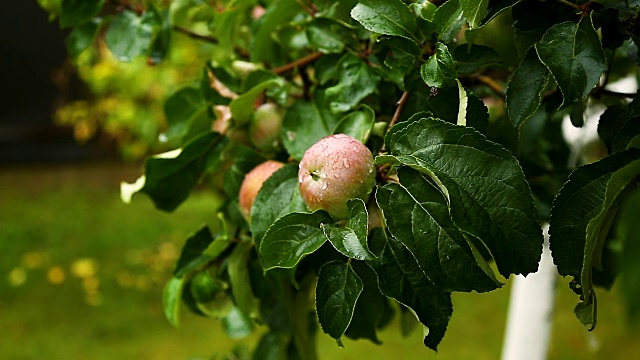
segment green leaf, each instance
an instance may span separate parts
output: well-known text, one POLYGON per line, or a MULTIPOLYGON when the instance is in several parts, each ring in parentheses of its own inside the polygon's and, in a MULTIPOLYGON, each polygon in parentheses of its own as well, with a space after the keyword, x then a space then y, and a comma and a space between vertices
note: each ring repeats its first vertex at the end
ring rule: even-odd
POLYGON ((620 260, 620 268, 622 276, 620 284, 624 300, 626 304, 627 312, 634 321, 640 319, 640 261, 640 241, 638 241, 638 235, 640 232, 640 223, 638 220, 638 214, 640 214, 640 192, 635 191, 625 202, 620 212, 618 224, 616 230, 617 237, 623 241, 623 249, 620 260))
POLYGON ((216 133, 206 133, 192 140, 181 149, 147 158, 145 165, 145 174, 133 184, 121 183, 121 197, 125 203, 129 203, 133 194, 139 192, 146 193, 152 200, 157 208, 169 212, 175 210, 188 196, 199 180, 206 167, 207 157, 217 154, 220 150, 218 146, 224 138, 216 133))
POLYGON ((413 68, 417 58, 420 56, 420 47, 414 42, 401 37, 389 37, 378 40, 380 44, 388 46, 390 49, 389 53, 384 61, 385 65, 392 69, 397 69, 404 73, 408 72, 413 68))
POLYGON ((251 320, 236 307, 233 307, 226 317, 222 319, 222 323, 225 333, 229 338, 234 339, 240 339, 245 337, 251 334, 253 330, 253 324, 251 320))
POLYGON ((153 30, 157 20, 151 12, 146 12, 143 16, 139 17, 132 11, 126 10, 114 17, 106 34, 105 41, 112 54, 119 60, 125 62, 129 62, 138 56, 146 53, 151 43, 153 36, 153 30))
POLYGON ((444 336, 450 318, 453 312, 450 293, 444 292, 432 283, 427 275, 423 272, 413 256, 402 243, 390 237, 387 237, 381 228, 372 229, 371 240, 371 247, 377 257, 375 260, 367 262, 377 274, 379 287, 383 294, 396 300, 414 311, 420 322, 430 329, 424 340, 425 346, 437 351, 437 346, 444 336))
POLYGON ((275 40, 273 34, 279 27, 291 21, 298 13, 302 11, 302 7, 294 0, 276 0, 269 5, 266 12, 256 24, 251 41, 249 54, 252 62, 259 62, 263 61, 275 65, 283 62, 281 47, 275 40))
POLYGON ((149 10, 156 16, 157 28, 155 32, 148 52, 149 59, 154 65, 162 62, 167 55, 170 47, 172 27, 169 18, 169 9, 159 10, 156 5, 151 5, 149 10))
POLYGON ((94 42, 99 27, 101 23, 97 18, 77 26, 71 32, 67 41, 67 47, 69 55, 73 58, 76 58, 94 42))
POLYGON ((438 39, 443 42, 446 43, 450 42, 459 31, 463 23, 461 16, 462 14, 462 10, 460 6, 459 0, 449 0, 438 7, 433 16, 433 22, 434 30, 438 35, 438 39))
POLYGON ((534 49, 532 47, 528 52, 519 68, 514 72, 507 89, 506 98, 507 111, 510 119, 514 127, 518 128, 536 112, 542 101, 543 93, 547 86, 550 74, 548 69, 539 59, 534 49))
POLYGON ((625 189, 635 183, 636 179, 640 174, 640 149, 630 149, 609 156, 595 163, 579 167, 573 171, 553 203, 550 221, 550 245, 554 261, 560 274, 564 276, 573 276, 580 287, 583 301, 576 309, 576 313, 584 325, 594 328, 596 324, 596 303, 592 275, 593 269, 602 270, 602 251, 611 226, 619 207, 618 200, 625 189))
POLYGON ((293 165, 287 165, 277 171, 263 184, 254 201, 251 212, 251 232, 257 249, 260 247, 261 240, 268 229, 277 219, 291 212, 306 212, 306 206, 300 195, 298 179, 298 167, 293 165))
POLYGON ((350 324, 357 301, 363 289, 363 285, 362 281, 354 271, 350 264, 337 261, 333 261, 323 265, 318 276, 318 280, 315 299, 316 303, 316 310, 320 325, 324 332, 328 334, 335 339, 339 340, 345 332, 350 324))
POLYGON ((383 213, 388 228, 392 235, 407 247, 430 280, 445 291, 473 291, 484 292, 493 290, 501 285, 482 257, 474 250, 473 245, 451 220, 445 199, 440 191, 422 174, 408 168, 401 168, 398 174, 402 185, 391 183, 379 188, 376 193, 376 199, 383 213))
POLYGON ((399 161, 427 175, 443 194, 447 202, 451 218, 460 230, 483 242, 495 260, 501 274, 507 278, 511 274, 527 274, 536 271, 541 254, 543 240, 531 191, 517 160, 503 147, 486 139, 483 135, 470 128, 465 128, 428 117, 403 126, 394 126, 387 135, 388 148, 399 161))
POLYGON ((296 160, 301 160, 306 150, 322 138, 332 134, 338 122, 336 116, 329 111, 329 107, 323 90, 316 90, 314 99, 310 102, 302 100, 295 102, 286 112, 283 121, 281 136, 284 146, 289 154, 296 160))
POLYGON ((361 199, 352 199, 347 201, 347 205, 349 209, 349 219, 344 228, 329 224, 322 224, 322 229, 325 235, 334 247, 337 250, 345 256, 359 260, 370 260, 373 256, 369 250, 367 242, 368 228, 368 216, 365 204, 361 199))
POLYGON ((502 67, 502 59, 494 49, 487 46, 477 45, 465 46, 464 44, 455 48, 453 55, 456 65, 457 73, 463 75, 469 75, 474 74, 488 67, 502 67))
MULTIPOLYGON (((234 305, 224 291, 228 288, 228 284, 214 277, 207 271, 197 272, 191 279, 190 284, 190 294, 196 308, 205 316, 216 318, 222 318, 228 315, 234 305)), ((187 292, 184 290, 183 295, 187 292)))
POLYGON ((174 277, 180 278, 200 267, 204 265, 211 260, 211 257, 204 255, 204 252, 212 242, 213 238, 208 226, 205 226, 194 234, 189 237, 183 247, 175 268, 173 272, 174 277))
POLYGON ((609 153, 612 153, 614 144, 621 134, 621 132, 625 124, 629 121, 630 117, 628 106, 624 105, 611 105, 601 115, 598 124, 598 134, 605 144, 609 153))
POLYGON ((225 173, 224 178, 223 191, 230 197, 235 198, 238 194, 243 181, 246 174, 258 165, 266 160, 263 156, 248 146, 240 145, 236 145, 236 147, 233 151, 233 164, 229 170, 225 173))
POLYGON ((606 61, 604 52, 590 15, 582 17, 579 23, 565 22, 552 26, 535 46, 540 59, 549 69, 554 77, 563 95, 563 105, 568 105, 587 96, 591 90, 598 82, 602 73, 606 70, 606 61))
POLYGON ((414 34, 417 26, 414 16, 409 7, 399 0, 361 0, 351 11, 351 16, 365 28, 370 31, 382 34, 401 36, 410 39, 415 39, 414 34))
POLYGON ((467 20, 471 29, 478 27, 485 16, 489 0, 460 0, 460 7, 464 16, 467 20))
POLYGON ((486 135, 488 130, 489 124, 489 112, 486 106, 483 101, 470 90, 465 88, 466 96, 467 97, 466 126, 469 126, 486 135))
POLYGON ((104 5, 105 0, 61 0, 60 28, 74 27, 83 23, 98 15, 104 5))
POLYGON ((360 110, 349 113, 341 119, 333 131, 334 134, 346 134, 358 140, 363 143, 366 143, 373 127, 375 119, 375 113, 368 105, 362 105, 360 110))
POLYGON ((375 272, 366 264, 360 261, 352 261, 351 265, 356 274, 363 281, 363 290, 356 303, 352 319, 345 333, 346 336, 355 340, 363 338, 369 339, 376 344, 382 344, 378 338, 376 330, 383 325, 384 320, 385 311, 390 311, 390 307, 387 298, 380 292, 375 272))
POLYGON ((334 223, 330 216, 325 211, 318 211, 313 213, 290 213, 280 218, 273 223, 264 236, 260 244, 259 251, 261 258, 263 267, 266 271, 275 268, 294 268, 303 257, 314 252, 327 240, 321 229, 322 224, 334 223))
POLYGON ((276 79, 271 79, 263 82, 251 88, 250 90, 230 102, 229 106, 236 126, 242 126, 248 123, 254 110, 254 104, 257 98, 267 89, 283 85, 283 81, 280 77, 276 79))
POLYGON ((310 45, 315 49, 327 53, 341 53, 345 47, 345 43, 349 42, 349 30, 337 22, 331 19, 321 18, 315 18, 309 25, 306 30, 306 34, 310 45))
POLYGON ((336 113, 345 112, 353 108, 363 99, 377 90, 377 86, 380 78, 364 60, 350 53, 346 53, 340 60, 337 66, 337 73, 339 81, 337 85, 327 88, 325 94, 331 112, 336 113))
POLYGON ((200 120, 207 121, 210 129, 212 120, 208 117, 206 103, 200 89, 191 86, 181 88, 172 94, 166 101, 164 105, 164 112, 167 119, 168 129, 164 134, 169 141, 173 139, 186 140, 185 138, 194 124, 200 120))
POLYGON ((422 78, 428 86, 440 88, 447 87, 453 84, 455 79, 457 78, 457 74, 453 60, 446 46, 439 42, 436 46, 436 52, 428 59, 426 63, 421 66, 421 74, 422 78))
POLYGON ((252 357, 253 360, 288 360, 288 348, 289 342, 286 335, 273 332, 268 332, 262 336, 252 357))
POLYGON ((259 317, 258 305, 258 301, 255 297, 252 290, 250 281, 248 264, 254 244, 250 242, 243 242, 236 245, 232 252, 227 259, 228 263, 228 270, 234 301, 238 309, 244 314, 250 318, 254 319, 259 317))
POLYGON ((462 85, 458 79, 455 80, 458 86, 459 100, 458 114, 456 124, 460 126, 467 126, 466 122, 467 112, 468 98, 467 93, 462 85))
POLYGON ((166 318, 173 326, 178 327, 180 322, 179 317, 180 301, 184 284, 185 278, 172 277, 166 284, 163 291, 163 298, 162 298, 164 313, 166 318))

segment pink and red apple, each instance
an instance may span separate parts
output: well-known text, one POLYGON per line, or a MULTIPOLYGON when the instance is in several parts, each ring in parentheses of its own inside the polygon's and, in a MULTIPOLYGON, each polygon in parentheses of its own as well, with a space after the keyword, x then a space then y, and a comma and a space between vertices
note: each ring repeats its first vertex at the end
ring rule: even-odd
POLYGON ((241 186, 239 194, 239 202, 242 213, 246 220, 250 222, 251 210, 252 206, 255 199, 264 182, 274 173, 279 169, 285 165, 280 162, 269 160, 259 165, 246 174, 241 186))
POLYGON ((308 207, 312 210, 324 209, 336 219, 346 219, 349 215, 347 200, 354 198, 359 198, 366 201, 376 182, 373 156, 369 149, 359 141, 345 134, 337 134, 323 138, 308 149, 305 153, 300 163, 298 177, 301 195, 308 207))

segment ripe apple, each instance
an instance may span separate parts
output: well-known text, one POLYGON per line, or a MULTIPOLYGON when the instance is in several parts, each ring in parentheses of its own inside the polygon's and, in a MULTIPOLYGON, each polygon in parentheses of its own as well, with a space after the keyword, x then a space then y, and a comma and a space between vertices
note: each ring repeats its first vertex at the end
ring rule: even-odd
POLYGON ((274 173, 279 169, 285 165, 280 162, 269 160, 259 165, 246 174, 241 186, 239 194, 239 202, 242 213, 247 221, 250 221, 251 209, 254 201, 260 189, 265 181, 274 173))
POLYGON ((255 111, 251 120, 249 128, 249 137, 254 146, 260 150, 267 153, 274 153, 279 151, 281 143, 280 135, 283 119, 283 112, 275 103, 266 103, 259 106, 255 111))
POLYGON ((349 214, 346 203, 348 199, 359 198, 366 201, 376 182, 373 156, 369 149, 356 139, 344 134, 337 134, 323 138, 306 151, 300 163, 298 177, 301 195, 310 210, 324 209, 336 219, 346 219, 349 214))

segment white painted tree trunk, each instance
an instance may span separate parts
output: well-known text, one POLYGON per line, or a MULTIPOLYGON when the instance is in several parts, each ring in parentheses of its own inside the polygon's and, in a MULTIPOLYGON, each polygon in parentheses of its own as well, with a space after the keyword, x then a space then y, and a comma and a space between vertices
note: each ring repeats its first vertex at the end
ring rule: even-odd
POLYGON ((512 285, 506 330, 502 353, 502 360, 544 360, 547 356, 551 331, 554 302, 554 289, 556 281, 557 272, 552 260, 548 244, 548 224, 544 228, 545 241, 541 260, 538 271, 525 277, 520 275, 515 277, 512 285))

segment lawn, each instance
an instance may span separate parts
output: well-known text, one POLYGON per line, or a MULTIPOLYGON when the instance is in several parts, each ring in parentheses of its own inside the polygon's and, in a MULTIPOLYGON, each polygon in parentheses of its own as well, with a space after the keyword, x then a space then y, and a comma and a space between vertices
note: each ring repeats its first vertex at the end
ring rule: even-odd
MULTIPOLYGON (((147 198, 138 195, 130 205, 122 204, 118 195, 119 180, 133 181, 140 168, 109 163, 55 166, 1 168, 0 176, 0 359, 210 359, 237 346, 254 347, 256 338, 235 341, 226 338, 217 320, 193 316, 184 311, 180 330, 173 328, 164 320, 161 305, 161 291, 181 246, 188 235, 205 223, 214 224, 217 199, 205 193, 195 194, 172 215, 157 211, 147 198)), ((455 312, 437 355, 422 346, 420 330, 405 338, 399 335, 399 324, 395 322, 381 334, 382 347, 363 341, 346 341, 342 350, 327 336, 321 335, 319 341, 321 359, 495 359, 499 357, 508 302, 509 284, 504 289, 488 294, 454 294, 455 312)), ((640 358, 640 334, 626 325, 624 312, 615 287, 612 292, 598 291, 599 307, 599 324, 594 332, 588 333, 574 317, 572 310, 577 300, 566 286, 567 280, 559 278, 550 359, 619 359, 640 358)))

